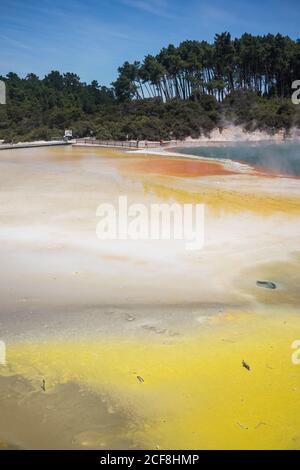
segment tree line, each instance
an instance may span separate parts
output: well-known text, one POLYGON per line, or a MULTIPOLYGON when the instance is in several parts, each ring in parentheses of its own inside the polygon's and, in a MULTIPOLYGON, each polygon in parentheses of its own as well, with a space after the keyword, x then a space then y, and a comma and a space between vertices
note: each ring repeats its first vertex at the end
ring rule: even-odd
POLYGON ((113 89, 101 85, 95 80, 88 84, 81 82, 80 77, 74 73, 68 73, 62 74, 58 71, 52 71, 42 79, 32 73, 23 78, 12 72, 0 77, 6 83, 7 97, 7 106, 0 106, 0 136, 7 138, 14 135, 27 135, 29 139, 44 135, 40 138, 62 137, 63 128, 82 122, 80 133, 89 132, 88 126, 89 117, 97 115, 102 108, 108 106, 116 101, 113 89), (86 128, 83 126, 86 121, 86 128))
POLYGON ((291 102, 292 82, 300 78, 300 41, 279 34, 275 35, 255 36, 244 34, 238 39, 232 39, 229 33, 216 34, 213 45, 203 41, 184 41, 177 47, 170 45, 162 50, 155 56, 147 55, 143 62, 125 63, 118 70, 118 77, 110 87, 102 86, 95 80, 90 83, 83 82, 77 74, 54 71, 41 78, 32 73, 23 78, 12 72, 1 78, 7 85, 7 106, 0 106, 0 138, 9 141, 61 138, 65 128, 71 128, 76 137, 93 136, 103 139, 144 139, 153 140, 194 137, 209 133, 213 128, 220 128, 229 123, 241 125, 248 130, 263 129, 271 132, 296 126, 300 127, 300 109, 291 102))
POLYGON ((183 42, 177 47, 171 44, 167 47, 162 49, 156 56, 147 55, 142 62, 136 61, 132 63, 126 62, 118 69, 119 74, 117 80, 113 83, 116 96, 121 100, 135 99, 142 99, 146 97, 159 97, 166 101, 176 98, 183 99, 197 98, 201 94, 208 94, 214 96, 220 101, 231 92, 237 90, 251 90, 266 96, 276 96, 285 97, 290 96, 291 84, 294 80, 300 79, 300 40, 295 41, 287 36, 269 34, 262 36, 256 36, 246 33, 239 38, 232 39, 230 33, 224 32, 216 35, 213 44, 203 41, 188 40, 183 42))

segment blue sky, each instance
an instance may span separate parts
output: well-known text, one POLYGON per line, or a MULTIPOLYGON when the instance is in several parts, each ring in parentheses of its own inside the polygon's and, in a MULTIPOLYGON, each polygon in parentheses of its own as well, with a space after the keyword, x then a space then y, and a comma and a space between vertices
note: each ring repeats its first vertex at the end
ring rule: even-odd
POLYGON ((131 61, 142 59, 146 53, 157 53, 160 48, 171 43, 177 44, 186 39, 203 39, 211 41, 216 32, 230 31, 233 36, 239 36, 245 31, 255 34, 263 34, 269 32, 287 34, 294 38, 300 37, 300 4, 299 0, 163 0, 0 0, 0 74, 4 75, 12 70, 23 76, 30 72, 42 76, 53 69, 78 73, 83 80, 88 82, 94 79, 107 86, 116 77, 117 67, 127 60, 131 61))

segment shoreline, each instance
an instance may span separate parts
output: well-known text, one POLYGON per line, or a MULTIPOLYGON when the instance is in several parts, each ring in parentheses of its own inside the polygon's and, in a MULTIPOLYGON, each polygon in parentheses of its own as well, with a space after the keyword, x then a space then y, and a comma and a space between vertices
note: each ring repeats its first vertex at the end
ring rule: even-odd
POLYGON ((261 142, 280 143, 294 141, 300 143, 300 128, 292 128, 288 136, 285 130, 280 130, 273 134, 263 131, 258 130, 250 132, 246 131, 240 126, 235 126, 231 125, 222 129, 218 128, 213 129, 209 135, 196 138, 187 137, 185 140, 172 140, 165 142, 160 146, 158 141, 142 140, 138 143, 144 147, 136 149, 134 145, 137 141, 111 141, 113 145, 109 145, 109 141, 105 144, 105 140, 100 144, 96 144, 92 142, 82 142, 82 140, 88 140, 88 138, 73 139, 67 142, 62 140, 54 141, 47 141, 43 140, 28 142, 19 142, 15 144, 6 144, 0 143, 0 150, 4 150, 17 148, 36 147, 63 145, 71 145, 75 147, 104 148, 114 148, 117 150, 123 149, 127 152, 140 152, 149 153, 153 152, 157 153, 158 150, 166 149, 167 151, 177 147, 196 147, 205 144, 212 144, 216 143, 220 144, 233 143, 248 143, 246 142, 257 143, 261 142), (113 142, 120 144, 121 145, 114 145, 113 142))
POLYGON ((225 170, 232 171, 242 174, 249 174, 256 170, 252 166, 245 163, 229 159, 227 160, 215 157, 216 158, 207 158, 209 157, 181 153, 173 151, 173 147, 168 148, 170 149, 164 148, 166 149, 161 148, 146 150, 141 150, 131 151, 125 152, 134 155, 138 155, 142 156, 144 155, 160 157, 173 157, 183 159, 192 160, 196 160, 207 164, 211 164, 216 163, 221 165, 225 170))
POLYGON ((46 147, 61 146, 70 145, 70 143, 69 142, 61 141, 35 141, 31 142, 21 142, 14 144, 0 144, 0 150, 8 150, 12 149, 12 150, 16 149, 35 148, 46 147))

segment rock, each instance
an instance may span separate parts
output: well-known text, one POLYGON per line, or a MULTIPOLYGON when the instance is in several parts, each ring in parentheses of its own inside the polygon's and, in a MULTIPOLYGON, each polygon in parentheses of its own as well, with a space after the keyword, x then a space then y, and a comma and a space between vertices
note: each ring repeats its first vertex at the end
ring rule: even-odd
POLYGON ((257 287, 261 287, 271 289, 276 289, 277 287, 275 283, 271 281, 261 281, 260 280, 256 281, 256 283, 257 287))
POLYGON ((248 370, 249 372, 251 370, 250 365, 249 367, 249 363, 248 365, 243 359, 242 364, 242 366, 248 370))
POLYGON ((135 319, 135 317, 131 315, 127 315, 126 318, 127 321, 134 321, 135 319))

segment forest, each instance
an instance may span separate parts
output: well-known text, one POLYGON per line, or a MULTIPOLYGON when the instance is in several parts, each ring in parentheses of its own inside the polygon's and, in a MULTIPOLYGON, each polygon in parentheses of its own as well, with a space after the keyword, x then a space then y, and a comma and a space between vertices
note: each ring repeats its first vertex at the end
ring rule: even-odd
POLYGON ((31 72, 23 78, 12 72, 0 77, 7 85, 7 105, 0 105, 0 138, 7 142, 16 141, 61 138, 65 128, 71 128, 75 137, 94 136, 101 139, 142 139, 155 140, 176 138, 183 139, 190 136, 195 138, 208 133, 214 128, 232 124, 241 125, 249 131, 260 129, 273 133, 282 128, 288 133, 292 127, 300 127, 300 107, 291 103, 292 82, 300 78, 300 41, 279 34, 275 35, 256 36, 246 33, 239 38, 232 38, 228 32, 215 35, 214 42, 187 40, 176 46, 172 45, 162 48, 156 56, 146 55, 143 61, 125 62, 118 70, 118 76, 110 87, 102 86, 95 80, 88 84, 81 81, 79 76, 74 73, 62 73, 54 70, 41 79, 31 72))
POLYGON ((246 33, 241 38, 232 40, 230 33, 226 32, 221 34, 216 34, 213 45, 203 41, 184 41, 177 47, 171 45, 161 50, 157 56, 147 55, 142 63, 137 61, 131 64, 127 62, 118 69, 119 75, 114 84, 116 95, 120 100, 134 98, 140 99, 151 96, 157 96, 166 101, 176 98, 183 99, 195 98, 200 94, 208 94, 215 97, 220 101, 231 92, 238 90, 251 90, 256 92, 260 95, 270 96, 290 97, 291 82, 300 78, 300 42, 281 35, 252 36, 246 33))

